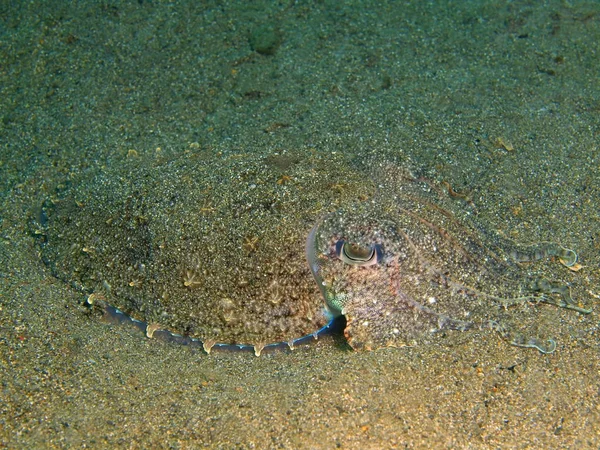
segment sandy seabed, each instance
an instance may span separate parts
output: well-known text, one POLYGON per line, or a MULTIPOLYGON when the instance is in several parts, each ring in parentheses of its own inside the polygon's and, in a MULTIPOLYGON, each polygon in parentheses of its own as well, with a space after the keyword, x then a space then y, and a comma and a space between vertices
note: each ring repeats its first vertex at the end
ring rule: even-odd
MULTIPOLYGON (((600 343, 598 332, 600 226, 599 83, 600 6, 594 2, 457 2, 252 2, 111 2, 64 2, 3 2, 0 42, 0 188, 0 360, 1 366, 0 447, 22 448, 597 448, 600 444, 600 343), (83 294, 53 277, 39 257, 40 206, 85 173, 95 174, 134 158, 170 160, 247 157, 261 159, 288 153, 336 159, 340 152, 355 169, 365 162, 402 155, 417 163, 428 176, 469 194, 484 222, 520 242, 557 241, 579 253, 582 270, 573 273, 573 282, 583 283, 589 296, 577 300, 594 311, 586 316, 541 305, 531 305, 555 332, 557 350, 549 355, 508 345, 493 333, 469 332, 452 337, 447 345, 354 352, 341 339, 327 338, 308 348, 256 357, 246 354, 210 354, 149 339, 131 329, 107 324, 85 311, 83 294)), ((274 183, 283 175, 273 172, 274 183)))

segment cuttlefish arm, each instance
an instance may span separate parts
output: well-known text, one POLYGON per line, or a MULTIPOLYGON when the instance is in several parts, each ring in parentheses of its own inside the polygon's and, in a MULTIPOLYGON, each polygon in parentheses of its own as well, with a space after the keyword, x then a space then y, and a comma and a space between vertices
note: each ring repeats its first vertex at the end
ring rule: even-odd
POLYGON ((318 228, 321 224, 323 219, 319 219, 311 230, 307 238, 305 248, 306 258, 310 269, 316 283, 325 301, 328 310, 334 318, 342 315, 343 313, 341 309, 336 305, 335 296, 327 290, 327 286, 321 275, 322 266, 317 253, 317 232, 318 228))

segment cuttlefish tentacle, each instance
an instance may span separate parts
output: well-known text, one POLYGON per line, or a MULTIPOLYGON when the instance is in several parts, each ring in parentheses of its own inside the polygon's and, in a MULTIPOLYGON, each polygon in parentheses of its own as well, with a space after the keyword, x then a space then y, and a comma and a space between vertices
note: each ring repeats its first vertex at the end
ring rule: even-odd
MULTIPOLYGON (((593 309, 585 309, 574 304, 569 286, 564 284, 545 279, 535 280, 530 286, 532 294, 518 297, 506 298, 493 295, 463 284, 457 283, 445 275, 435 272, 438 276, 442 277, 446 283, 456 289, 493 299, 505 308, 529 302, 536 303, 544 303, 565 309, 573 310, 582 314, 590 314, 593 309), (560 300, 549 296, 554 294, 560 296, 560 300)), ((531 246, 526 251, 514 252, 510 255, 518 262, 535 261, 551 257, 558 257, 561 263, 567 267, 572 267, 577 263, 578 257, 577 252, 565 248, 555 243, 547 242, 531 246)), ((556 348, 556 342, 552 339, 548 339, 546 343, 536 337, 528 337, 518 334, 512 334, 498 326, 494 327, 511 345, 526 348, 534 348, 544 354, 549 354, 554 352, 556 348)), ((414 252, 418 254, 421 264, 430 267, 430 263, 416 251, 416 247, 407 234, 400 230, 411 246, 414 252)))
POLYGON ((511 255, 516 262, 524 262, 535 261, 551 257, 557 257, 562 264, 570 269, 578 263, 578 256, 575 251, 564 247, 554 242, 542 242, 540 243, 513 250, 511 255))
MULTIPOLYGON (((440 284, 451 287, 456 291, 492 299, 504 308, 529 302, 534 303, 543 303, 589 315, 593 311, 577 306, 571 295, 570 287, 565 284, 545 279, 534 280, 529 286, 530 294, 517 297, 504 297, 485 292, 452 279, 448 274, 440 270, 421 252, 408 234, 400 228, 395 231, 403 237, 411 250, 416 256, 422 269, 430 276, 440 280, 440 284)), ((384 259, 383 249, 380 243, 360 246, 349 243, 342 238, 334 242, 335 254, 343 263, 358 266, 372 266, 384 259)), ((516 262, 534 261, 555 256, 566 267, 571 268, 577 264, 578 256, 574 251, 553 243, 546 242, 530 246, 513 251, 511 255, 516 262)), ((525 348, 534 348, 545 355, 556 351, 556 342, 552 339, 543 340, 507 330, 497 322, 492 328, 499 332, 502 337, 512 345, 525 348)), ((436 320, 439 329, 454 329, 463 331, 475 326, 473 322, 454 319, 446 314, 441 314, 411 298, 403 294, 402 303, 436 320)), ((445 238, 452 237, 449 233, 438 227, 432 228, 429 223, 425 222, 428 227, 445 238)), ((395 284, 395 296, 402 295, 400 287, 395 284)))
POLYGON ((335 318, 339 317, 343 315, 343 311, 335 294, 330 290, 328 290, 327 285, 322 276, 322 265, 317 252, 317 230, 325 218, 320 218, 316 223, 311 230, 306 240, 305 251, 307 261, 312 274, 325 302, 326 307, 329 313, 335 318))

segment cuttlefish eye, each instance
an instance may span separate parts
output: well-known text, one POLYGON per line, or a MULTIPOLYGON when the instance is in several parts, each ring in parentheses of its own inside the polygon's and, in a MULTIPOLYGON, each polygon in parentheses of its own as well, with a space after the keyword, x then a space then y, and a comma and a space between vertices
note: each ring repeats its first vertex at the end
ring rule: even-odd
POLYGON ((344 262, 348 264, 362 266, 368 266, 378 264, 383 258, 383 247, 379 244, 372 244, 371 246, 367 247, 349 243, 343 240, 338 240, 336 243, 336 255, 344 262))

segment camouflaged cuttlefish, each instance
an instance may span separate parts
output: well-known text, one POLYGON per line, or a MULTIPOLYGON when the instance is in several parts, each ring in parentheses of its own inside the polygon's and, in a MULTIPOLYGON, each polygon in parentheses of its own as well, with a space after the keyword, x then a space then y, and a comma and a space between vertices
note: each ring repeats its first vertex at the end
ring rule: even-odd
POLYGON ((238 158, 216 163, 145 165, 99 175, 67 188, 45 204, 40 213, 43 258, 55 275, 86 293, 87 303, 102 311, 109 320, 134 325, 150 337, 197 346, 208 352, 221 349, 260 352, 297 347, 321 336, 341 324, 348 342, 356 350, 429 344, 459 331, 491 329, 511 344, 550 353, 557 346, 530 304, 545 304, 588 314, 573 298, 564 266, 576 267, 577 253, 551 242, 521 247, 486 231, 483 226, 470 224, 465 204, 449 198, 432 183, 417 178, 394 164, 381 164, 377 169, 378 192, 374 197, 370 179, 359 172, 338 172, 339 179, 327 177, 330 162, 299 162, 283 176, 268 172, 269 165, 238 158), (549 257, 560 260, 561 264, 523 264, 549 257))

